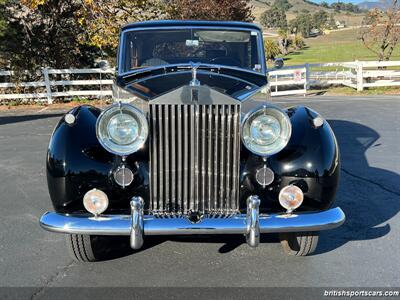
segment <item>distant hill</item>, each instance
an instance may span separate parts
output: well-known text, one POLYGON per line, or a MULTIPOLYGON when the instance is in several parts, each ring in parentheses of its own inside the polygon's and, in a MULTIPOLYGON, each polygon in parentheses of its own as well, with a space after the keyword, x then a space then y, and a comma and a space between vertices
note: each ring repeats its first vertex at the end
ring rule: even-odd
POLYGON ((392 1, 390 0, 380 0, 378 1, 373 2, 365 1, 358 4, 358 5, 361 9, 365 9, 368 10, 376 8, 378 9, 385 10, 389 8, 392 4, 392 1))
MULTIPOLYGON (((317 10, 324 10, 328 12, 332 11, 331 10, 323 7, 313 2, 306 0, 288 0, 288 1, 292 6, 289 10, 288 12, 300 12, 303 10, 307 10, 311 12, 313 12, 317 10)), ((251 3, 253 6, 255 11, 256 17, 259 10, 263 11, 269 8, 273 5, 274 1, 275 0, 252 0, 251 3)))
MULTIPOLYGON (((303 11, 306 10, 312 13, 320 10, 324 10, 328 13, 335 13, 335 19, 344 22, 348 26, 355 26, 360 25, 364 14, 359 14, 344 12, 335 12, 334 9, 323 7, 318 4, 308 0, 287 0, 292 6, 287 12, 287 16, 288 20, 290 20, 303 11)), ((262 13, 266 10, 270 9, 275 1, 276 0, 252 0, 251 4, 253 7, 253 14, 256 18, 255 22, 257 23, 262 13)), ((379 0, 382 1, 391 1, 389 0, 379 0)))

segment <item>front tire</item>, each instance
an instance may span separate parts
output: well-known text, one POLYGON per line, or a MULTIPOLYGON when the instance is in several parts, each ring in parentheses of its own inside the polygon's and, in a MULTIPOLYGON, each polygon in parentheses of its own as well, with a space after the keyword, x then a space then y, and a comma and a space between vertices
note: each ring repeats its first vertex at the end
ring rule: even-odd
POLYGON ((98 260, 94 254, 93 249, 93 243, 92 236, 88 235, 70 234, 66 236, 66 242, 69 253, 72 259, 77 262, 93 262, 98 260))
POLYGON ((279 235, 281 244, 285 253, 289 255, 296 256, 306 256, 312 254, 315 250, 318 244, 319 232, 298 232, 294 233, 282 233, 279 235))

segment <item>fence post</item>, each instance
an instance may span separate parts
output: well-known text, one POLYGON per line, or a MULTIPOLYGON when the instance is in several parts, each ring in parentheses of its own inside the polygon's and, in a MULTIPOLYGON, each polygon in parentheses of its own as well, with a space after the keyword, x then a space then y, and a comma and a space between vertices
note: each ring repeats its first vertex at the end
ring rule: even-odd
POLYGON ((357 90, 358 92, 363 91, 363 66, 362 62, 356 61, 357 63, 357 90))
POLYGON ((306 91, 308 89, 310 89, 310 64, 308 63, 307 62, 305 66, 306 68, 306 75, 305 79, 306 79, 305 87, 306 91))
POLYGON ((53 102, 51 92, 51 84, 50 82, 48 68, 46 67, 42 69, 42 72, 44 76, 44 79, 46 88, 47 100, 48 104, 52 104, 53 102))

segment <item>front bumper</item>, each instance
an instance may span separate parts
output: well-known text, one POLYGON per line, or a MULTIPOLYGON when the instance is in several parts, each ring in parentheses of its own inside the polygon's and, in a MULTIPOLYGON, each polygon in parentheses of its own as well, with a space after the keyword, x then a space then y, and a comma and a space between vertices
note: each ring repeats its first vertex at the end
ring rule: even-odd
POLYGON ((140 248, 143 243, 143 237, 147 235, 171 235, 220 234, 245 234, 250 246, 257 246, 260 233, 298 232, 326 230, 336 228, 345 222, 345 215, 339 207, 319 212, 309 212, 288 214, 272 214, 266 215, 258 213, 259 199, 250 197, 248 201, 247 214, 239 214, 228 217, 205 217, 196 223, 192 223, 185 217, 158 217, 150 215, 143 215, 143 207, 140 199, 132 200, 131 205, 132 211, 131 215, 103 215, 99 217, 94 217, 75 215, 61 214, 53 212, 47 212, 40 218, 40 226, 48 231, 71 234, 100 235, 131 235, 131 247, 140 248))

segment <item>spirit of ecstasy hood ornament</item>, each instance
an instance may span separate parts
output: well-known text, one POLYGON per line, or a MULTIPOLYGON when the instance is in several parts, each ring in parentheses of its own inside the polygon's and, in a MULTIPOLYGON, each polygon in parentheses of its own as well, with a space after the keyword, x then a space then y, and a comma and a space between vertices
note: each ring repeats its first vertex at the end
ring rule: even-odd
POLYGON ((197 78, 197 70, 200 65, 199 63, 190 62, 190 65, 192 69, 192 80, 190 82, 190 86, 200 86, 200 82, 197 78))

